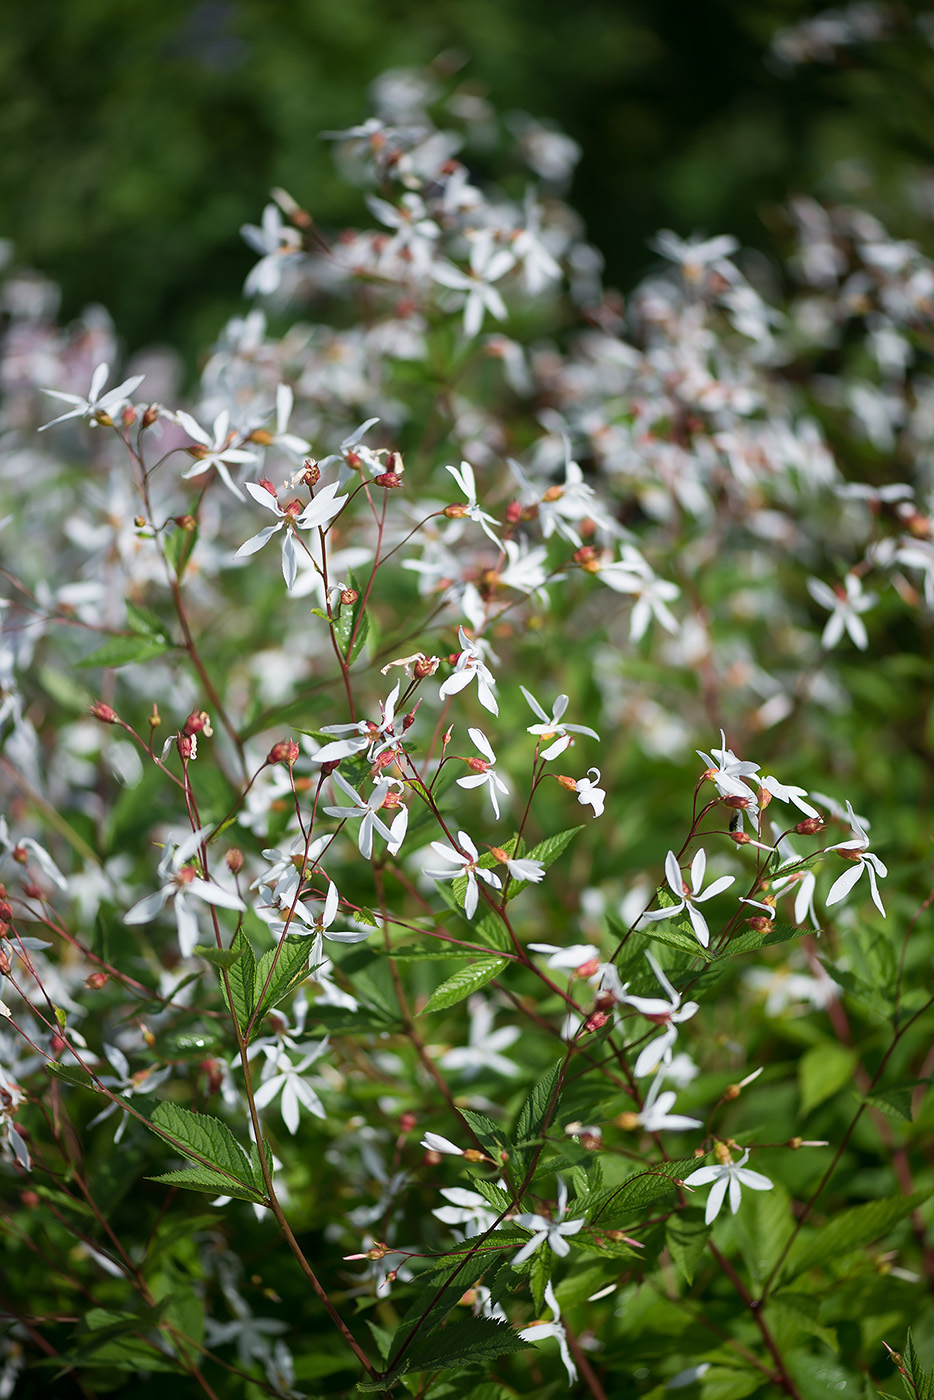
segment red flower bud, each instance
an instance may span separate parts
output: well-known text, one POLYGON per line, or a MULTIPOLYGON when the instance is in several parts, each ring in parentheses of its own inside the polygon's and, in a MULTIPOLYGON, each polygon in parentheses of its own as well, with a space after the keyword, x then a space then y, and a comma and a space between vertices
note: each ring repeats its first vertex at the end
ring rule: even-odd
POLYGON ((826 824, 821 817, 810 817, 804 819, 797 824, 795 828, 796 832, 803 835, 813 835, 821 831, 826 824))
POLYGON ((92 990, 99 990, 108 982, 108 974, 102 971, 94 971, 85 980, 84 986, 92 990))
POLYGON ((403 483, 402 477, 395 471, 387 470, 373 478, 374 484, 387 489, 400 488, 403 483))
POLYGON ((291 767, 298 759, 301 751, 298 743, 292 740, 278 741, 270 750, 267 756, 267 763, 272 764, 285 763, 291 767))
POLYGON ((91 715, 103 723, 114 724, 117 720, 116 712, 109 705, 102 701, 95 701, 90 708, 91 715))
POLYGON ((232 848, 227 851, 225 859, 226 864, 230 872, 235 875, 239 873, 243 869, 244 863, 244 857, 242 851, 237 848, 232 848))

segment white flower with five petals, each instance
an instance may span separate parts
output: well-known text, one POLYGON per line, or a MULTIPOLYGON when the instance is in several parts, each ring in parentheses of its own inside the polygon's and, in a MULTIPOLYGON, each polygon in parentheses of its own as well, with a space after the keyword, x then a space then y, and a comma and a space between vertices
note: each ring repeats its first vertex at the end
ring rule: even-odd
POLYGON ((703 947, 708 947, 710 939, 710 932, 704 916, 696 906, 711 899, 734 883, 735 876, 721 876, 706 889, 701 891, 706 870, 706 852, 701 848, 695 855, 691 865, 691 885, 689 889, 683 880, 676 856, 671 850, 667 853, 665 864, 667 884, 679 902, 660 910, 644 912, 642 918, 651 922, 669 919, 686 910, 696 936, 703 947))

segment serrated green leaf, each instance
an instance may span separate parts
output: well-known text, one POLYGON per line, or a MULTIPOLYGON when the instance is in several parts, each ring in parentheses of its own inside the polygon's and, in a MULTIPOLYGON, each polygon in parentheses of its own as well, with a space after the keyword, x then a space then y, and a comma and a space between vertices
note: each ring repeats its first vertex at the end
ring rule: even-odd
MULTIPOLYGON (((524 853, 523 858, 536 860, 542 863, 547 870, 559 857, 573 838, 585 828, 582 824, 563 831, 547 838, 531 850, 524 853)), ((526 881, 510 882, 506 899, 510 901, 526 888, 530 882, 526 881)))
POLYGON ((902 1360, 907 1376, 903 1376, 903 1383, 914 1400, 934 1400, 934 1367, 930 1370, 924 1367, 917 1353, 910 1328, 907 1333, 906 1342, 902 1352, 902 1360), (908 1388, 913 1386, 913 1392, 908 1388))
POLYGON ((75 1086, 89 1089, 97 1092, 95 1084, 90 1073, 76 1065, 64 1064, 53 1061, 47 1061, 45 1066, 48 1073, 54 1077, 65 1081, 75 1086))
POLYGON ((512 1150, 526 1170, 544 1129, 553 1119, 561 1099, 559 1085, 567 1061, 562 1057, 537 1082, 520 1110, 512 1137, 512 1150))
POLYGON ((866 1104, 879 1110, 887 1116, 909 1122, 913 1121, 913 1100, 914 1088, 895 1086, 889 1089, 883 1090, 864 1096, 862 1100, 866 1104))
POLYGON ((790 1252, 783 1271, 784 1278, 789 1279, 812 1268, 843 1256, 887 1234, 890 1229, 929 1198, 933 1192, 923 1191, 908 1196, 883 1199, 850 1209, 829 1220, 818 1232, 808 1239, 799 1238, 790 1252))
POLYGON ((839 1350, 836 1332, 831 1328, 822 1325, 818 1320, 819 1300, 812 1295, 787 1291, 783 1291, 768 1298, 766 1317, 781 1350, 787 1352, 800 1335, 815 1336, 834 1351, 839 1350))
POLYGON ((688 1287, 692 1285, 697 1267, 704 1254, 711 1231, 707 1225, 678 1215, 672 1215, 666 1223, 665 1238, 667 1248, 675 1267, 688 1287))
POLYGON ((191 1167, 145 1178, 148 1180, 174 1187, 182 1187, 202 1191, 214 1196, 227 1196, 255 1203, 262 1202, 264 1198, 261 1192, 245 1185, 233 1182, 229 1176, 203 1167, 191 1167))
POLYGON ((409 961, 432 961, 474 959, 478 956, 478 950, 459 948, 437 941, 426 947, 419 947, 411 945, 390 949, 389 954, 394 960, 409 961))
POLYGON ((231 1009, 243 1034, 245 1034, 252 1017, 255 1003, 254 992, 256 969, 255 959, 251 943, 243 928, 239 928, 230 946, 230 951, 237 954, 236 962, 226 971, 225 997, 228 985, 232 1004, 231 1009))
POLYGON ((215 1168, 231 1186, 237 1183, 250 1192, 257 1189, 247 1155, 237 1142, 227 1125, 212 1117, 192 1112, 168 1101, 161 1101, 151 1115, 151 1126, 161 1135, 166 1134, 177 1149, 200 1165, 215 1168))
POLYGON ((172 649, 169 644, 146 637, 137 635, 132 637, 115 637, 76 663, 81 668, 99 667, 104 668, 117 668, 127 664, 144 662, 166 654, 172 649))
POLYGON ((499 950, 512 952, 514 946, 507 926, 502 917, 495 910, 490 910, 475 924, 475 931, 478 939, 499 950))
POLYGON ((589 1204, 589 1221, 596 1227, 613 1228, 660 1198, 671 1195, 676 1189, 675 1183, 682 1180, 700 1165, 703 1159, 691 1157, 659 1164, 648 1171, 637 1173, 618 1186, 608 1190, 589 1204))
POLYGON ((486 1318, 479 1317, 459 1320, 414 1343, 394 1373, 401 1376, 415 1371, 442 1370, 461 1365, 471 1365, 509 1353, 523 1350, 528 1346, 509 1325, 486 1318))
POLYGON ((659 942, 675 948, 680 951, 710 962, 714 954, 700 944, 694 935, 681 929, 673 923, 653 923, 634 930, 635 935, 659 942))
POLYGON ((798 1074, 801 1097, 801 1109, 803 1116, 831 1097, 851 1081, 854 1069, 858 1061, 858 1052, 854 1048, 831 1042, 822 1042, 806 1052, 799 1063, 798 1074))
POLYGON ((495 1156, 505 1144, 507 1139, 505 1131, 496 1123, 484 1115, 473 1110, 461 1109, 461 1116, 473 1131, 476 1137, 491 1156, 495 1156))
POLYGON ((419 1014, 424 1014, 443 1010, 458 1003, 470 994, 490 981, 507 965, 508 960, 500 957, 485 958, 479 957, 473 964, 456 972, 435 990, 419 1014))
POLYGON ((309 956, 311 949, 311 940, 297 935, 286 935, 277 956, 277 948, 267 950, 255 967, 254 982, 254 1025, 258 1024, 263 1015, 292 991, 302 981, 307 970, 309 956))

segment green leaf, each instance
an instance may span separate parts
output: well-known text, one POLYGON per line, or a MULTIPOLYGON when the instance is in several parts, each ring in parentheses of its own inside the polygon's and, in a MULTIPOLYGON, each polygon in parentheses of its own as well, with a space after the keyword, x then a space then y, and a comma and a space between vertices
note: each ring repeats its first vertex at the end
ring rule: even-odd
POLYGON ((423 1014, 443 1010, 458 1003, 470 994, 490 981, 507 965, 508 960, 500 957, 484 958, 480 957, 469 967, 461 969, 436 988, 419 1014, 423 1014))
POLYGON ((55 1077, 75 1086, 85 1088, 98 1092, 93 1079, 89 1072, 76 1065, 64 1064, 52 1061, 47 1061, 45 1066, 48 1073, 55 1077))
POLYGON ((232 1182, 230 1177, 207 1168, 196 1166, 145 1178, 148 1180, 174 1187, 182 1187, 206 1192, 213 1196, 224 1195, 251 1202, 262 1202, 265 1198, 260 1191, 239 1183, 232 1182))
POLYGON ((538 1080, 522 1107, 517 1118, 512 1140, 513 1150, 526 1170, 533 1150, 538 1145, 542 1133, 554 1117, 561 1097, 559 1086, 566 1061, 563 1056, 538 1080))
POLYGON ((165 643, 169 641, 166 626, 156 614, 147 608, 125 601, 125 607, 127 620, 131 629, 135 632, 156 641, 165 643))
POLYGON ((781 1350, 787 1352, 800 1335, 815 1336, 834 1351, 839 1350, 836 1332, 831 1328, 822 1325, 817 1317, 820 1300, 813 1295, 784 1291, 769 1297, 767 1305, 767 1319, 781 1350))
POLYGON ((523 1350, 528 1346, 509 1325, 490 1319, 479 1317, 459 1320, 414 1343, 394 1373, 401 1376, 416 1371, 451 1369, 456 1366, 476 1364, 483 1360, 494 1359, 504 1354, 523 1350))
POLYGON ((902 1351, 902 1361, 907 1375, 902 1377, 903 1384, 913 1400, 934 1400, 934 1367, 930 1370, 924 1367, 919 1358, 909 1329, 907 1333, 906 1343, 902 1351))
POLYGON ((163 535, 163 546, 167 562, 176 575, 177 580, 181 580, 198 539, 198 529, 188 530, 178 527, 163 535))
POLYGON ((702 1400, 743 1400, 763 1385, 763 1377, 761 1371, 745 1368, 713 1365, 705 1373, 700 1381, 702 1400))
POLYGON ((806 1052, 799 1063, 798 1073, 801 1096, 801 1109, 803 1116, 831 1097, 851 1081, 854 1069, 858 1061, 858 1052, 853 1048, 831 1042, 822 1042, 806 1052))
POLYGON ((711 1230, 706 1224, 690 1220, 678 1215, 672 1215, 667 1222, 665 1234, 666 1246, 676 1269, 689 1288, 692 1284, 697 1267, 705 1251, 711 1230))
POLYGON ((862 1101, 868 1105, 878 1109, 887 1116, 909 1122, 914 1118, 912 1108, 914 1087, 895 1086, 889 1089, 877 1091, 863 1097, 862 1101))
POLYGON ((243 949, 234 947, 226 949, 206 945, 204 946, 197 946, 192 950, 193 954, 200 957, 216 966, 229 969, 243 956, 243 949))
POLYGON ((74 676, 47 666, 41 666, 36 670, 37 679, 44 690, 54 701, 65 709, 78 713, 86 711, 93 702, 94 696, 78 684, 74 676))
POLYGON ((799 1237, 789 1254, 783 1275, 789 1279, 811 1268, 841 1257, 885 1235, 897 1223, 931 1197, 932 1191, 923 1191, 911 1195, 880 1200, 850 1209, 831 1219, 808 1239, 799 1237))
POLYGON ((241 1030, 244 1034, 253 1014, 254 1004, 254 991, 256 964, 250 940, 241 927, 237 932, 230 946, 230 951, 237 954, 236 962, 227 970, 226 984, 229 988, 231 1008, 241 1030))
MULTIPOLYGON (((547 838, 531 850, 525 853, 522 858, 536 860, 542 863, 546 870, 555 862, 575 836, 585 828, 582 824, 563 831, 547 838)), ((529 881, 510 882, 507 894, 507 900, 512 900, 528 886, 529 881)))
POLYGON ((596 1228, 613 1228, 662 1197, 667 1196, 676 1190, 676 1182, 681 1181, 703 1163, 701 1157, 675 1160, 659 1164, 650 1170, 636 1174, 620 1185, 608 1190, 588 1204, 588 1218, 596 1228))
POLYGON ((506 1135, 502 1128, 486 1116, 473 1110, 461 1109, 461 1116, 473 1131, 476 1137, 491 1156, 496 1157, 504 1146, 506 1142, 506 1135))
POLYGON ((258 1024, 263 1015, 285 997, 303 980, 307 969, 312 940, 296 935, 286 935, 277 958, 275 948, 265 952, 254 970, 254 1024, 258 1024), (266 987, 267 977, 270 983, 266 987))
POLYGON ((151 1115, 151 1126, 162 1136, 167 1135, 173 1146, 201 1166, 215 1167, 228 1184, 227 1193, 235 1183, 250 1192, 262 1188, 253 1179, 253 1173, 246 1154, 225 1124, 207 1115, 197 1114, 167 1101, 161 1101, 151 1115))
POLYGON ((127 664, 147 661, 165 654, 172 649, 169 644, 146 637, 137 635, 132 637, 115 637, 76 663, 78 667, 87 668, 91 667, 116 668, 127 664))
POLYGON ((475 931, 479 939, 500 950, 512 952, 514 947, 507 925, 501 916, 495 910, 490 910, 475 924, 475 931))

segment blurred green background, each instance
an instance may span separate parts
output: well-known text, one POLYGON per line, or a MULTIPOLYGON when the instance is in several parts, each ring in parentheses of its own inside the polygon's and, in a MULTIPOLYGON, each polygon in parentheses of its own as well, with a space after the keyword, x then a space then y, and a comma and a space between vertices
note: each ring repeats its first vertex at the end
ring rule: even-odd
POLYGON ((368 83, 388 66, 424 63, 452 48, 466 60, 460 76, 485 91, 500 110, 520 109, 556 122, 579 141, 585 153, 570 195, 607 259, 609 281, 627 287, 651 261, 645 242, 658 227, 733 233, 765 249, 782 230, 777 206, 789 192, 849 193, 904 220, 896 232, 918 235, 931 215, 910 172, 934 159, 934 56, 910 5, 893 12, 893 40, 846 49, 838 62, 783 71, 767 54, 772 34, 818 11, 798 0, 514 0, 92 0, 18 0, 0 10, 0 234, 15 240, 18 258, 61 282, 66 320, 91 300, 108 306, 129 349, 166 340, 192 354, 240 304, 242 280, 254 259, 239 237, 241 223, 257 220, 271 185, 283 185, 328 228, 363 217, 360 196, 337 183, 322 131, 363 119, 368 83))

